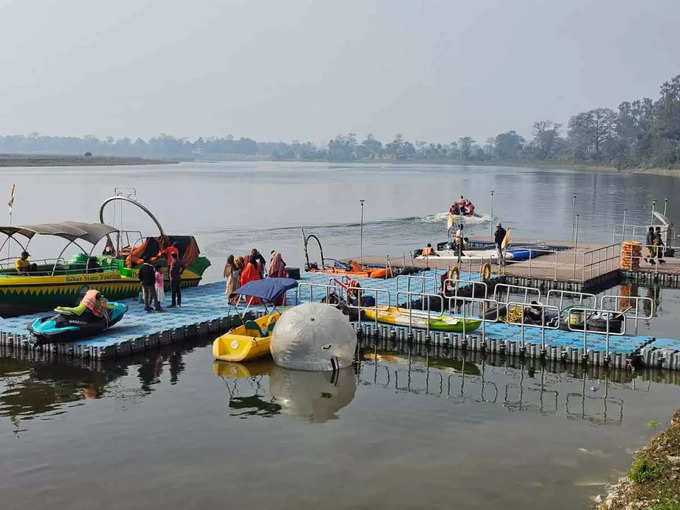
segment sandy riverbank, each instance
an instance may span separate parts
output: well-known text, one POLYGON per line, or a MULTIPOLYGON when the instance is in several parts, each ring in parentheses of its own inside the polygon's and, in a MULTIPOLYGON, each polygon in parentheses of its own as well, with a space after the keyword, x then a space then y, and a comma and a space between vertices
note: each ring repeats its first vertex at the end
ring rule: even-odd
POLYGON ((0 154, 0 167, 31 167, 54 166, 101 166, 124 165, 147 165, 176 163, 176 161, 166 160, 148 159, 136 157, 120 157, 98 156, 70 155, 39 155, 17 154, 0 154))

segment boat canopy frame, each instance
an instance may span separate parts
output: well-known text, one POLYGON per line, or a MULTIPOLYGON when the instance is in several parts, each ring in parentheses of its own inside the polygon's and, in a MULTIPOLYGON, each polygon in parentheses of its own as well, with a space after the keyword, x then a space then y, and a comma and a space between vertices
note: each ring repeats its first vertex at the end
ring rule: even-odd
MULTIPOLYGON (((0 226, 0 233, 6 234, 7 238, 0 247, 0 252, 9 241, 13 240, 22 247, 23 251, 27 251, 32 239, 37 235, 60 237, 68 241, 55 260, 50 277, 55 275, 57 264, 67 249, 72 245, 76 246, 90 259, 96 246, 100 240, 119 230, 117 228, 101 223, 90 223, 70 221, 64 222, 28 225, 8 226, 0 226), (88 252, 78 241, 84 241, 92 245, 92 249, 88 252), (25 245, 16 238, 17 233, 29 240, 25 245)), ((89 273, 89 263, 86 263, 85 272, 89 273)))

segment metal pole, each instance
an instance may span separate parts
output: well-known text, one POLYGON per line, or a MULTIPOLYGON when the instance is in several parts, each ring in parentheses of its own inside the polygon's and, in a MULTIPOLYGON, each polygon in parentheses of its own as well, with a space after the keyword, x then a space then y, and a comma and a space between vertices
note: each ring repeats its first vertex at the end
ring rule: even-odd
POLYGON ((491 211, 490 234, 493 238, 493 227, 495 218, 494 217, 494 190, 491 190, 490 195, 491 193, 491 211))
POLYGON ((574 241, 574 252, 573 273, 573 277, 575 280, 576 276, 577 253, 578 247, 578 243, 579 221, 579 216, 578 213, 575 217, 574 241))
POLYGON ((575 208, 576 194, 573 194, 572 201, 572 242, 575 238, 575 208))
MULTIPOLYGON (((625 231, 626 219, 627 211, 628 210, 624 209, 623 216, 623 221, 622 236, 622 240, 625 239, 625 231)), ((613 240, 613 242, 616 242, 616 240, 613 240)))
POLYGON ((364 199, 360 199, 361 209, 361 213, 360 234, 360 264, 363 265, 363 232, 364 210, 364 205, 365 201, 364 199))
POLYGON ((668 200, 668 198, 665 198, 664 201, 664 216, 667 216, 668 200))
POLYGON ((651 226, 654 222, 654 215, 656 204, 656 200, 653 200, 652 202, 651 215, 651 219, 650 224, 651 226))

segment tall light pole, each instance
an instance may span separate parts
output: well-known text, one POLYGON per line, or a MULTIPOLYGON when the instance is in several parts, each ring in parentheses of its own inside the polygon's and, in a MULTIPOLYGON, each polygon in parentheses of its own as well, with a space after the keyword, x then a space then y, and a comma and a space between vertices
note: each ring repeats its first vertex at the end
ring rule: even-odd
POLYGON ((364 205, 365 201, 364 199, 360 199, 361 211, 360 233, 360 264, 363 264, 363 231, 364 211, 364 205))
POLYGON ((576 194, 573 194, 572 201, 572 242, 576 242, 575 241, 576 232, 575 234, 576 227, 576 218, 575 220, 576 215, 575 210, 576 194))
POLYGON ((491 214, 490 230, 490 234, 493 238, 493 231, 495 218, 494 217, 494 190, 490 190, 491 200, 491 209, 490 216, 491 214))

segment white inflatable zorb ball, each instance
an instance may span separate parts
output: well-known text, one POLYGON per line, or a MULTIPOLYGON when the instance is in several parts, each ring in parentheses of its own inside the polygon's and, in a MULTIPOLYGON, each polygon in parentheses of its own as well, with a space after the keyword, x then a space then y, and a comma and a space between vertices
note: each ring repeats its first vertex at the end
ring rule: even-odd
POLYGON ((277 322, 272 334, 270 349, 275 363, 280 366, 293 369, 322 371, 333 370, 350 366, 353 362, 357 341, 356 334, 350 325, 348 319, 337 309, 331 305, 309 302, 292 308, 284 312, 277 322))

